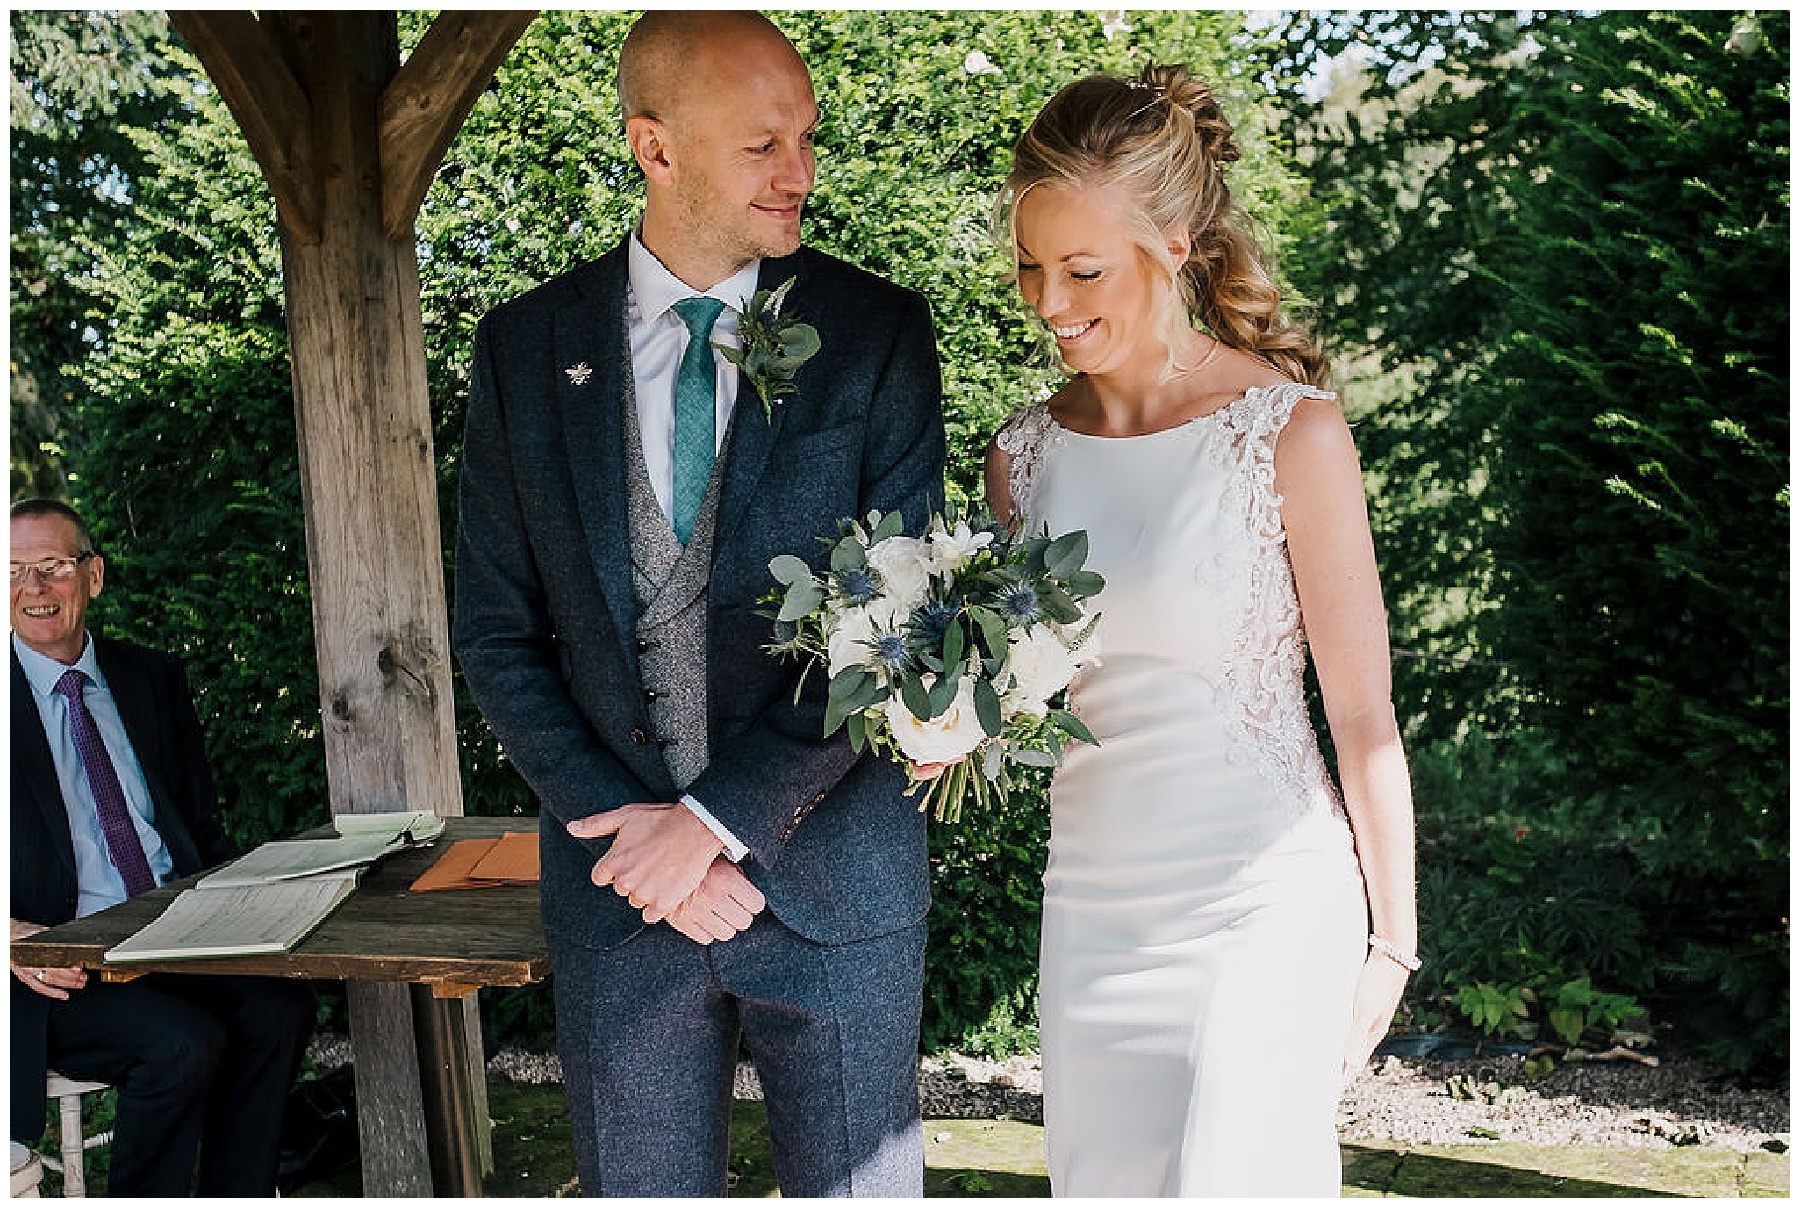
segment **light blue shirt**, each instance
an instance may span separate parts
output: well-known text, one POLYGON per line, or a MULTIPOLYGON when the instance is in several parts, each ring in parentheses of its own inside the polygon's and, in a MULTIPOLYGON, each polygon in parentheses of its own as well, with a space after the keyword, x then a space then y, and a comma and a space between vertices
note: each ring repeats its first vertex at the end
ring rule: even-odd
MULTIPOLYGON (((81 918, 128 899, 122 878, 108 856, 95 799, 70 729, 68 701, 53 689, 69 667, 26 646, 15 633, 12 646, 28 682, 44 728, 68 818, 76 864, 79 891, 76 915, 81 918)), ((107 749, 150 868, 159 885, 171 878, 173 860, 154 825, 154 807, 144 776, 106 681, 98 666, 91 635, 74 666, 89 677, 82 697, 107 749)))

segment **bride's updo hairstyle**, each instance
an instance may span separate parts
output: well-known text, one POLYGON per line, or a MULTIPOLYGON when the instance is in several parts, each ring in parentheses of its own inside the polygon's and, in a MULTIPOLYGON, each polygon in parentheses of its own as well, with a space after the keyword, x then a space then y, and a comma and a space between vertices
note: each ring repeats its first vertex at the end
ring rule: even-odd
POLYGON ((1177 336, 1196 319, 1224 344, 1252 353, 1294 380, 1324 386, 1329 370, 1321 349, 1305 330, 1287 321, 1260 247, 1225 180, 1224 167, 1241 157, 1231 129, 1210 88, 1181 65, 1147 64, 1134 81, 1096 74, 1063 87, 1041 110, 1015 148, 1012 168, 997 204, 998 232, 1015 256, 1016 206, 1028 189, 1043 184, 1122 186, 1135 201, 1135 239, 1145 256, 1170 282, 1179 305, 1169 306, 1165 341, 1172 350, 1180 346, 1177 336), (1168 252, 1166 231, 1188 231, 1192 247, 1186 263, 1177 263, 1168 252))

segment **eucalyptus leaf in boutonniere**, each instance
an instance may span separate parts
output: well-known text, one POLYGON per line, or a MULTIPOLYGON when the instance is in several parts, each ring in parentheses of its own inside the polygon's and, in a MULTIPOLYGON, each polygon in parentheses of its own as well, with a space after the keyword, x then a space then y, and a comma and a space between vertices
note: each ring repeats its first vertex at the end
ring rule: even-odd
POLYGON ((781 317, 783 304, 796 279, 791 277, 775 289, 758 291, 753 296, 746 311, 740 312, 739 329, 742 349, 715 345, 725 358, 742 370, 756 390, 764 406, 766 419, 772 419, 773 406, 794 389, 793 375, 821 348, 821 339, 816 329, 809 324, 781 317))

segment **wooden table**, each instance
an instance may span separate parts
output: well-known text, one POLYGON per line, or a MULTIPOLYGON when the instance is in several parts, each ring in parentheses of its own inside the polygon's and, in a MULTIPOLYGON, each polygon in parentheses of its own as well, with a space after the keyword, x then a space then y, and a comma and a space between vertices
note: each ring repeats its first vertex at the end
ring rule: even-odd
MULTIPOLYGON (((12 964, 39 967, 81 967, 98 971, 104 980, 127 980, 151 972, 239 974, 409 984, 433 1188, 440 1197, 481 1195, 480 1136, 485 1114, 485 1086, 474 1086, 465 1055, 471 1044, 462 999, 484 986, 519 986, 543 980, 551 970, 535 885, 413 893, 407 887, 455 841, 538 829, 537 818, 446 818, 445 830, 432 847, 396 853, 366 872, 356 892, 298 947, 286 954, 106 964, 104 952, 155 918, 197 876, 175 882, 108 909, 11 943, 12 964)), ((365 1182, 370 1166, 365 1134, 365 1182)))

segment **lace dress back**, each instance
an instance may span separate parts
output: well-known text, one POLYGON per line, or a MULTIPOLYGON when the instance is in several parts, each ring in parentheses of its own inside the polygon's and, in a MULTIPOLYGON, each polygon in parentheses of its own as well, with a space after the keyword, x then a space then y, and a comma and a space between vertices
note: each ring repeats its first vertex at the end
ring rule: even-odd
POLYGON ((1322 392, 1292 384, 1251 390, 1224 408, 1168 430, 1130 438, 1097 438, 1061 428, 1042 404, 1018 413, 999 434, 1015 508, 1031 529, 1088 531, 1089 565, 1108 581, 1097 601, 1100 662, 1083 670, 1072 688, 1072 706, 1099 741, 1070 751, 1052 786, 1052 839, 1045 881, 1041 1018, 1049 1157, 1055 1192, 1075 1195, 1336 1194, 1335 1110, 1349 1001, 1367 935, 1362 890, 1344 814, 1308 720, 1303 681, 1307 647, 1274 480, 1275 444, 1299 400, 1322 392))

